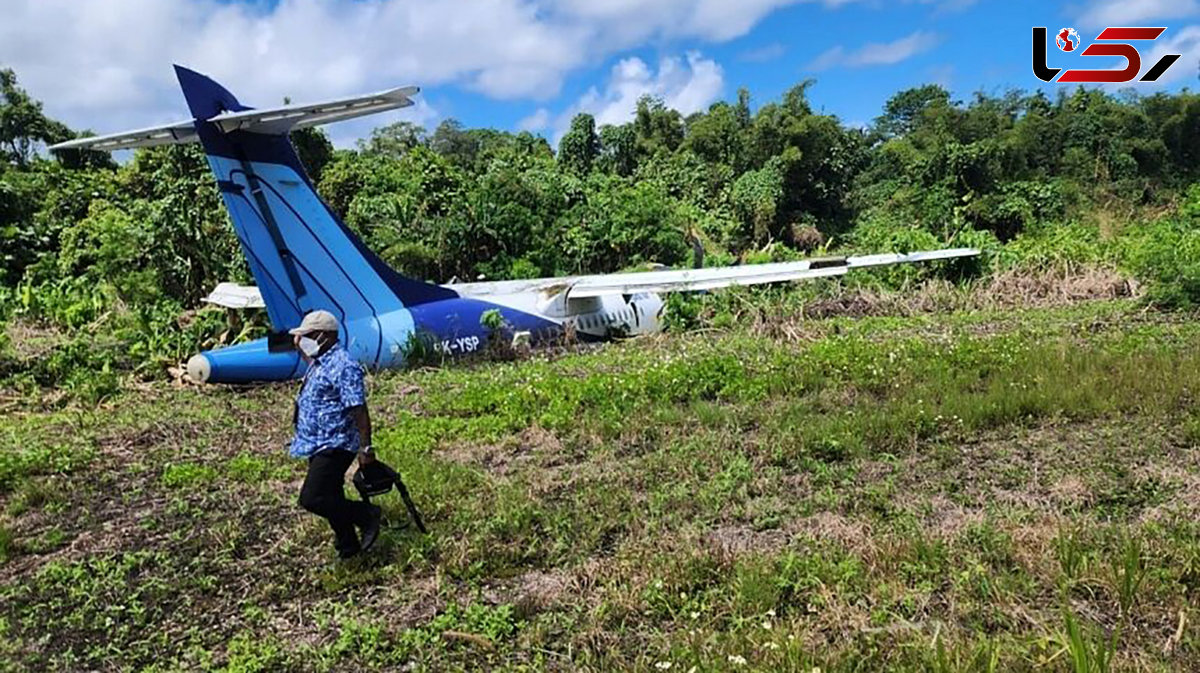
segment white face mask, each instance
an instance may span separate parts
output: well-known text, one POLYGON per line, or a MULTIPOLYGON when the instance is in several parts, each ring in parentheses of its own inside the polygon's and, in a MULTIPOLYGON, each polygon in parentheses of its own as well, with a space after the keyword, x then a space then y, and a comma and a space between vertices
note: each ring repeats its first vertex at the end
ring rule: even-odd
POLYGON ((319 354, 321 347, 320 343, 315 339, 303 335, 299 340, 299 348, 308 358, 313 359, 319 354))

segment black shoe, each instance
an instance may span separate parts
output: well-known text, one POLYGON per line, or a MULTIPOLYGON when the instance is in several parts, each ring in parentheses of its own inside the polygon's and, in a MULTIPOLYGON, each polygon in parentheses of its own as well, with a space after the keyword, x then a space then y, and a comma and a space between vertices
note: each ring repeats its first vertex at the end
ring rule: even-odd
POLYGON ((353 548, 355 549, 339 550, 338 553, 338 558, 343 560, 353 558, 357 556, 363 550, 360 548, 353 548))
POLYGON ((382 511, 381 507, 377 505, 370 505, 370 514, 367 522, 362 526, 361 545, 362 552, 370 549, 377 540, 381 527, 382 511))

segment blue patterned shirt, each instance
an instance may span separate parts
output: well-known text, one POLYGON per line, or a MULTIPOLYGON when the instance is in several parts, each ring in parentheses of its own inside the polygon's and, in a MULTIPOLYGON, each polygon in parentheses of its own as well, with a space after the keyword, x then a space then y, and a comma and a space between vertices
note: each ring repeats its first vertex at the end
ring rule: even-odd
POLYGON ((290 448, 290 456, 303 458, 325 449, 335 449, 358 452, 360 440, 357 427, 349 410, 366 403, 364 370, 339 343, 335 345, 311 364, 306 372, 295 410, 295 435, 290 448))

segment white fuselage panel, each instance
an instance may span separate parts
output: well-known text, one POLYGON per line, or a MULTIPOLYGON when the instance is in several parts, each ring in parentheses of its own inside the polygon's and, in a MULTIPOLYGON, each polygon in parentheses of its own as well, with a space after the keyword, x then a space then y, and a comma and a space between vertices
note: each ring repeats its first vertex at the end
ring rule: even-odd
MULTIPOLYGON (((482 293, 477 298, 542 317, 565 326, 572 326, 576 332, 602 338, 656 333, 661 330, 664 302, 657 293, 644 293, 568 299, 565 290, 550 294, 541 291, 491 292, 482 293)), ((451 286, 468 298, 472 295, 462 286, 451 286)))

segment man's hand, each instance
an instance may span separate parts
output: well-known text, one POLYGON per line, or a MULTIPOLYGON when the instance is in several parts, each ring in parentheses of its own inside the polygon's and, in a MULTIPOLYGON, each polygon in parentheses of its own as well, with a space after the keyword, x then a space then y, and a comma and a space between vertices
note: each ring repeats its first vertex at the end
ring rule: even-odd
POLYGON ((359 434, 360 448, 358 455, 358 462, 361 467, 376 461, 371 448, 372 428, 369 414, 365 404, 351 408, 350 412, 353 418, 359 434))

